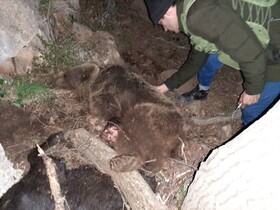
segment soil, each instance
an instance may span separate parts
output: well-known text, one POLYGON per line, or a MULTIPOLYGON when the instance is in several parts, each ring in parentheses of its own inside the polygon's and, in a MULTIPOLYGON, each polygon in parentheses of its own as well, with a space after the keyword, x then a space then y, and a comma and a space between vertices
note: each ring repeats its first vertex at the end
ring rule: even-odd
MULTIPOLYGON (((209 93, 207 100, 194 102, 190 104, 177 104, 184 114, 188 133, 182 140, 183 144, 181 156, 177 160, 172 159, 166 164, 166 168, 156 175, 158 180, 158 193, 165 204, 179 206, 186 193, 187 188, 200 163, 207 155, 213 149, 227 141, 241 129, 240 112, 232 116, 239 96, 242 91, 242 78, 239 72, 228 67, 224 67, 219 70, 209 93)), ((145 11, 141 11, 141 6, 126 0, 116 1, 114 10, 100 30, 109 31, 115 38, 119 51, 126 63, 130 64, 132 70, 141 75, 149 82, 154 85, 159 84, 183 64, 187 57, 189 49, 189 39, 182 34, 165 33, 160 26, 154 26, 145 16, 145 11)), ((51 101, 38 103, 38 102, 31 103, 20 108, 10 105, 0 106, 0 117, 1 121, 0 132, 0 142, 5 149, 7 156, 14 162, 15 166, 28 171, 28 165, 26 161, 26 156, 30 148, 46 139, 49 135, 59 131, 67 131, 83 127, 96 135, 101 131, 103 124, 92 126, 91 118, 87 113, 87 105, 69 91, 52 89, 53 97, 51 101)), ((81 1, 81 9, 87 25, 95 29, 98 15, 106 11, 107 1, 81 1)), ((165 94, 176 102, 176 97, 182 93, 191 90, 197 83, 195 77, 179 89, 165 94)), ((70 167, 76 167, 84 162, 76 159, 70 167)), ((34 70, 31 76, 35 79, 40 76, 34 70)))

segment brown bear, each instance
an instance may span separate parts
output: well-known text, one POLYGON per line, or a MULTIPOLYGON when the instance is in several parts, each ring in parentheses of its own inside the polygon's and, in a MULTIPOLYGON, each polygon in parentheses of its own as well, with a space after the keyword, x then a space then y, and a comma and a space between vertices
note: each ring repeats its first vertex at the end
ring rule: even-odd
POLYGON ((183 138, 184 133, 183 128, 184 124, 184 120, 181 114, 175 105, 163 95, 159 93, 149 84, 136 74, 121 66, 113 66, 101 69, 94 64, 86 63, 68 70, 63 77, 58 80, 58 84, 62 87, 75 89, 78 95, 88 98, 89 102, 89 111, 91 115, 102 117, 108 121, 116 118, 106 126, 101 136, 106 141, 115 149, 118 155, 111 160, 110 165, 113 170, 121 172, 135 170, 144 165, 145 169, 154 172, 161 170, 165 161, 169 158, 171 153, 180 143, 180 137, 183 138))

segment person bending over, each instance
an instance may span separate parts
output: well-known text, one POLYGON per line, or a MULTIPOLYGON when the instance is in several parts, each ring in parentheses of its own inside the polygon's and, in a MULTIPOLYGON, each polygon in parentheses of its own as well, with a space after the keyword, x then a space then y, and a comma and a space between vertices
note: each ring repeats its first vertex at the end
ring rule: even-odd
POLYGON ((238 103, 242 105, 242 120, 244 125, 248 125, 261 116, 273 103, 279 99, 280 89, 280 0, 274 0, 177 0, 145 0, 150 18, 154 24, 159 24, 163 27, 164 31, 169 31, 177 33, 181 32, 190 37, 191 43, 191 48, 187 60, 176 73, 175 73, 162 84, 156 87, 157 91, 161 93, 174 90, 184 84, 194 76, 198 74, 198 80, 199 84, 191 91, 183 94, 177 99, 182 103, 187 103, 197 100, 202 100, 206 99, 210 89, 211 84, 216 74, 217 70, 225 64, 241 71, 244 79, 244 90, 241 94, 238 103))

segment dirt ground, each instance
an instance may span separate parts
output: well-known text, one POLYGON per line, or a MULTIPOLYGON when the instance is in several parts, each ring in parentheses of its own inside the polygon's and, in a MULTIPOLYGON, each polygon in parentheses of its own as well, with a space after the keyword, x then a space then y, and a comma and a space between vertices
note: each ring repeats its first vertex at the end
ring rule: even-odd
MULTIPOLYGON (((242 90, 242 78, 239 72, 227 67, 222 67, 216 76, 207 100, 195 102, 191 104, 178 105, 184 115, 188 133, 182 140, 184 144, 180 159, 172 159, 166 164, 166 168, 157 174, 158 186, 158 193, 163 202, 179 206, 186 192, 188 186, 201 161, 205 158, 210 151, 228 140, 241 129, 241 120, 238 114, 232 117, 239 95, 242 90)), ((121 0, 116 2, 114 10, 101 30, 108 31, 114 36, 121 55, 126 62, 130 65, 132 70, 141 75, 152 84, 160 84, 172 72, 183 64, 187 56, 189 48, 189 39, 182 34, 165 33, 160 26, 153 26, 147 18, 143 18, 143 14, 133 10, 130 1, 121 0)), ((0 142, 4 147, 8 157, 14 162, 16 166, 28 171, 28 165, 25 160, 27 152, 37 143, 44 141, 50 134, 60 131, 67 131, 83 127, 93 133, 97 134, 102 130, 102 125, 93 127, 87 112, 87 106, 69 91, 53 89, 53 98, 50 102, 32 103, 20 108, 10 105, 0 106, 0 142)), ((107 5, 106 1, 81 1, 81 6, 87 25, 94 29, 98 15, 105 11, 107 5)), ((195 77, 181 88, 166 95, 176 102, 176 97, 185 91, 191 90, 197 83, 195 77)), ((83 162, 74 160, 72 168, 83 162)), ((40 77, 35 71, 31 74, 35 78, 40 77)), ((73 159, 74 155, 67 155, 73 159)))

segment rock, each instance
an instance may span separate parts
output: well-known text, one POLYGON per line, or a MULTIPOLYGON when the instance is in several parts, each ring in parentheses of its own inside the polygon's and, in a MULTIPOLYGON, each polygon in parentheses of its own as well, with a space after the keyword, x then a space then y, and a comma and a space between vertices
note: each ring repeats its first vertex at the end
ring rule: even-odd
POLYGON ((15 59, 15 70, 17 74, 22 75, 23 75, 30 72, 32 69, 32 61, 34 54, 34 52, 32 46, 28 45, 27 47, 22 48, 16 56, 15 59))
POLYGON ((14 184, 19 181, 23 172, 22 170, 16 169, 13 168, 13 164, 9 161, 5 155, 5 152, 1 144, 0 145, 0 175, 1 179, 0 186, 0 197, 14 184))
POLYGON ((0 64, 0 74, 10 74, 14 72, 14 68, 15 69, 11 58, 7 58, 5 61, 0 64))
POLYGON ((40 8, 39 7, 40 0, 24 0, 24 1, 32 10, 36 11, 40 8))
POLYGON ((0 47, 1 45, 0 52, 0 64, 8 58, 13 57, 25 46, 31 41, 38 31, 37 21, 33 10, 22 0, 11 0, 7 1, 1 1, 0 14, 0 47))
POLYGON ((88 27, 79 23, 74 22, 72 28, 72 32, 74 40, 78 42, 81 41, 89 40, 93 35, 93 31, 88 27))

